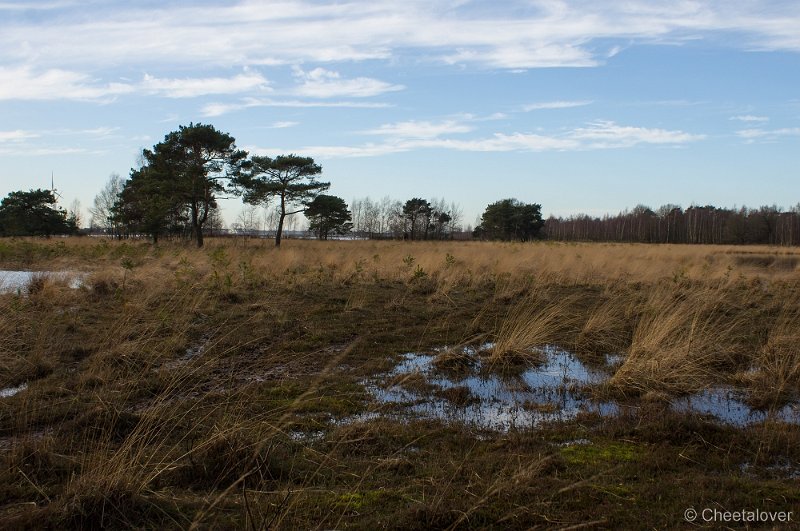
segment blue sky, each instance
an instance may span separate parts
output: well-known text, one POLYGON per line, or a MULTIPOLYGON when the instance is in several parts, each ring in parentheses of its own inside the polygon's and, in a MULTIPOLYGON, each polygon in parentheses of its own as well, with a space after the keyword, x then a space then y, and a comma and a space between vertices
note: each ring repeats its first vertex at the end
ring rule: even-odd
MULTIPOLYGON (((582 0, 472 1, 286 1, 121 2, 81 0, 0 1, 0 196, 14 190, 49 187, 52 172, 65 207, 76 198, 87 208, 113 171, 126 177, 140 152, 183 124, 203 122, 235 136, 238 146, 258 154, 295 153, 312 156, 319 162, 335 196, 380 198, 443 197, 462 206, 466 223, 472 223, 488 203, 508 197, 542 204, 545 215, 614 213, 641 203, 655 208, 666 203, 793 207, 800 199, 800 3, 792 1, 644 0, 605 2, 582 0)), ((242 203, 232 198, 223 202, 225 221, 235 222, 242 203)))

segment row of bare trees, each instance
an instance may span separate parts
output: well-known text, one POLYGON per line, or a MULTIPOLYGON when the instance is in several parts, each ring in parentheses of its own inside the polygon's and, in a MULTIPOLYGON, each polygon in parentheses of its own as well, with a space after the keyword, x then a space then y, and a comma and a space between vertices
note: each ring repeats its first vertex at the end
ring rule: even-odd
POLYGON ((372 239, 391 238, 415 240, 434 239, 448 239, 460 236, 463 230, 462 226, 463 214, 461 207, 453 202, 448 203, 444 198, 432 199, 413 198, 403 202, 386 196, 379 200, 373 200, 369 197, 353 199, 350 206, 353 226, 352 232, 356 237, 372 239))
POLYGON ((765 206, 755 209, 744 207, 737 209, 718 208, 713 206, 692 206, 684 210, 676 205, 665 205, 654 211, 648 207, 640 205, 630 211, 625 211, 615 216, 593 217, 582 215, 560 218, 551 217, 546 221, 543 233, 545 239, 567 241, 601 241, 657 243, 742 244, 800 245, 800 203, 791 209, 784 210, 776 206, 765 206))

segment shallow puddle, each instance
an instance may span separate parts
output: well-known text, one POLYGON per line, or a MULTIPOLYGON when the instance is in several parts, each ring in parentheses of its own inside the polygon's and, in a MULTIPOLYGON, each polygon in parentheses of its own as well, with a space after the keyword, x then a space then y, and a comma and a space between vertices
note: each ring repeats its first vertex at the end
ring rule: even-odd
MULTIPOLYGON (((590 398, 587 387, 606 382, 625 360, 620 355, 607 355, 604 363, 597 367, 586 365, 570 352, 551 346, 539 349, 545 363, 529 367, 512 376, 500 375, 485 370, 486 361, 477 353, 492 345, 485 345, 481 348, 467 347, 461 351, 463 361, 460 372, 453 374, 438 370, 435 364, 436 354, 407 353, 393 370, 364 382, 367 389, 383 407, 381 413, 370 413, 369 419, 378 415, 428 418, 460 423, 483 429, 502 431, 535 427, 544 423, 574 419, 582 412, 613 416, 623 411, 636 411, 636 404, 618 404, 612 401, 597 401, 590 398)), ((794 403, 777 410, 767 412, 751 409, 736 391, 728 388, 716 388, 673 400, 670 407, 677 412, 708 416, 722 423, 741 427, 769 420, 800 424, 800 406, 794 403)))
POLYGON ((16 387, 9 387, 0 389, 0 398, 5 398, 13 396, 17 394, 22 391, 26 390, 28 386, 24 383, 16 387))
POLYGON ((760 472, 769 476, 785 479, 800 480, 800 464, 794 462, 786 458, 778 458, 770 464, 766 466, 757 467, 749 462, 741 463, 740 468, 743 475, 751 477, 756 476, 760 472))
POLYGON ((59 272, 53 271, 24 271, 0 270, 0 293, 4 293, 22 291, 26 290, 28 286, 33 279, 41 276, 60 281, 67 282, 70 288, 77 289, 83 284, 83 279, 81 274, 63 271, 59 272))
POLYGON ((570 353, 552 346, 541 350, 546 361, 541 365, 529 368, 512 377, 483 372, 483 360, 474 354, 474 349, 465 349, 464 353, 472 359, 472 368, 464 374, 454 377, 446 376, 434 368, 435 355, 409 353, 405 355, 396 368, 388 374, 374 380, 366 386, 379 402, 402 407, 409 413, 417 416, 459 422, 480 428, 503 431, 534 427, 545 422, 574 419, 580 412, 594 412, 604 415, 614 414, 617 408, 613 403, 592 401, 581 392, 585 386, 601 382, 610 376, 605 370, 589 368, 570 353), (404 375, 411 379, 415 372, 423 376, 430 388, 428 392, 412 390, 402 382, 404 375), (398 384, 385 386, 391 380, 398 384))
POLYGON ((715 388, 706 390, 696 394, 674 400, 672 404, 673 410, 677 411, 711 416, 725 423, 741 427, 767 420, 780 421, 796 424, 800 424, 800 405, 793 403, 788 404, 779 409, 766 411, 753 409, 745 403, 742 394, 731 388, 715 388))

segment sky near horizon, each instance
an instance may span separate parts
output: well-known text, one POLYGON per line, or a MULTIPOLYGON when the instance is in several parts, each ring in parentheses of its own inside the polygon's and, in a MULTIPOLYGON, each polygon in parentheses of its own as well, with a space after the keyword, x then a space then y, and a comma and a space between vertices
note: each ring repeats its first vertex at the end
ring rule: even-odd
MULTIPOLYGON (((239 147, 260 155, 297 154, 315 157, 333 194, 346 198, 444 198, 462 205, 465 223, 473 224, 488 203, 508 197, 541 204, 544 215, 615 213, 638 205, 783 206, 800 204, 800 2, 772 0, 635 0, 600 2, 587 0, 433 1, 142 1, 0 0, 0 193, 49 187, 52 173, 64 207, 77 198, 86 209, 114 171, 126 177, 143 148, 149 148, 181 125, 206 122, 235 137, 239 147)), ((241 207, 239 199, 222 200, 225 222, 234 223, 241 207)))

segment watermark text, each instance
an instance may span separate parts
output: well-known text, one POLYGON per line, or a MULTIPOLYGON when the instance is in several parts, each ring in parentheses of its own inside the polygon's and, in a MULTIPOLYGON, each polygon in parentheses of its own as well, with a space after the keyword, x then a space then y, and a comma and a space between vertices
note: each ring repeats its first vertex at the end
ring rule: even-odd
POLYGON ((744 509, 732 511, 722 510, 714 508, 709 508, 697 509, 690 507, 684 513, 685 520, 689 522, 714 522, 737 523, 787 523, 793 521, 793 511, 771 511, 756 509, 744 509))

